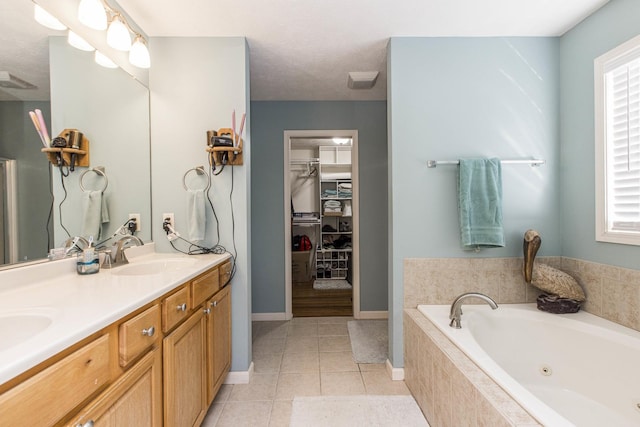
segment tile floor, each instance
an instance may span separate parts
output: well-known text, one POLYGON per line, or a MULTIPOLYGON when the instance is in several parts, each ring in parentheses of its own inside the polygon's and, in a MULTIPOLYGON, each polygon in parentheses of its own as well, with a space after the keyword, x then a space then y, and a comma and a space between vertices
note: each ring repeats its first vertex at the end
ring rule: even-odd
POLYGON ((392 381, 386 371, 384 364, 358 364, 353 361, 350 341, 347 328, 348 317, 327 317, 323 318, 295 318, 290 321, 253 322, 253 352, 254 374, 250 384, 223 385, 203 422, 202 427, 289 426, 293 398, 297 396, 391 395, 411 395, 403 381, 392 381))

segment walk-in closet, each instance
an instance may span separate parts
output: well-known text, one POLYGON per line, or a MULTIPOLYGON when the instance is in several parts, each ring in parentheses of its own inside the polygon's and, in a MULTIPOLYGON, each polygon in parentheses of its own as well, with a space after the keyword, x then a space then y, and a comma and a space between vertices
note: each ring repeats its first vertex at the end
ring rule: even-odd
POLYGON ((352 140, 348 138, 291 138, 289 167, 291 194, 291 235, 292 313, 294 317, 313 316, 353 316, 353 271, 354 223, 352 167, 352 140))

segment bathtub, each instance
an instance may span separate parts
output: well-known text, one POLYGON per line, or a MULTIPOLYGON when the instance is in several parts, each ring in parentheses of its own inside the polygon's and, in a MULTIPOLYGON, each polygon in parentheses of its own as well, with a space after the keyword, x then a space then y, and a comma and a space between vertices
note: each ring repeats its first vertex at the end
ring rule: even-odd
POLYGON ((417 308, 423 314, 476 364, 541 424, 551 427, 562 426, 640 426, 640 332, 621 326, 585 312, 562 315, 556 315, 538 311, 535 304, 501 304, 496 311, 485 305, 463 305, 462 330, 449 327, 449 305, 422 305, 417 308))

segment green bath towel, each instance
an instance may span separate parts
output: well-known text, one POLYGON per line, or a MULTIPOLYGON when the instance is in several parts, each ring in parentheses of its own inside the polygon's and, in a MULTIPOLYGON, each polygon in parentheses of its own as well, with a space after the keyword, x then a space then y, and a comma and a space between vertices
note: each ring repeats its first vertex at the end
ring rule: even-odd
POLYGON ((477 159, 460 159, 458 171, 458 205, 462 246, 466 250, 474 250, 482 248, 504 247, 504 236, 502 210, 502 185, 500 160, 496 158, 488 159, 479 158, 477 159))

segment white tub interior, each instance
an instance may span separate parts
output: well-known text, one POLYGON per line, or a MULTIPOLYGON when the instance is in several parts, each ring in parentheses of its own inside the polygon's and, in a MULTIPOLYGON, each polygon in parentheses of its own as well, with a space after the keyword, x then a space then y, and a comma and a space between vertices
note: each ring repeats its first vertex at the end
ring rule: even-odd
POLYGON ((417 308, 428 318, 472 360, 534 417, 547 426, 640 426, 640 333, 584 312, 565 315, 555 315, 538 311, 534 304, 503 304, 495 311, 484 305, 463 305, 462 329, 455 329, 448 326, 449 305, 424 305, 417 308))

